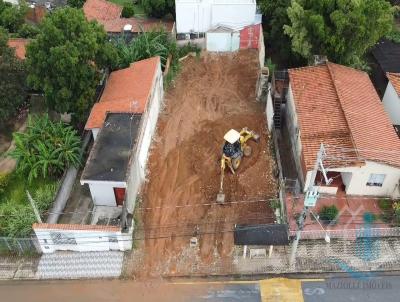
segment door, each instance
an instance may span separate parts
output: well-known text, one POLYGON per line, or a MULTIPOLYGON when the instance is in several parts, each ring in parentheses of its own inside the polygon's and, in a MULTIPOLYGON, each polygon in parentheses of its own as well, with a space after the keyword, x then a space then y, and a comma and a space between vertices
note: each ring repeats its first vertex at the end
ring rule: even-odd
POLYGON ((114 188, 114 192, 117 206, 122 206, 125 198, 125 188, 114 188))

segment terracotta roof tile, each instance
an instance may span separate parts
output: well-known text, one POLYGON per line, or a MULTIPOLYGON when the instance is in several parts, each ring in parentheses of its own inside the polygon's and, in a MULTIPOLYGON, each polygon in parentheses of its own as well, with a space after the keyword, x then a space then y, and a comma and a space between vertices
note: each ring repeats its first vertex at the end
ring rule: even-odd
POLYGON ((107 112, 120 113, 143 113, 145 109, 152 90, 153 82, 155 75, 160 67, 160 57, 154 57, 133 63, 127 68, 116 71, 111 73, 99 102, 94 105, 86 124, 85 129, 101 128, 105 119, 107 112))
POLYGON ((393 156, 390 151, 400 151, 400 141, 395 132, 376 92, 367 74, 351 68, 331 63, 325 65, 308 67, 289 70, 289 76, 299 122, 300 134, 306 170, 311 170, 313 166, 321 143, 336 147, 329 150, 331 157, 343 159, 337 161, 335 165, 360 165, 364 159, 400 167, 400 158, 393 156))
POLYGON ((392 84, 398 95, 400 96, 400 73, 388 73, 390 72, 386 73, 386 74, 389 80, 392 84))
POLYGON ((15 50, 16 57, 22 60, 24 60, 26 57, 26 47, 29 43, 29 39, 17 38, 13 38, 8 40, 8 45, 10 48, 14 48, 15 50))
POLYGON ((108 1, 102 0, 87 0, 83 6, 83 10, 86 17, 89 21, 96 20, 101 23, 106 20, 112 20, 120 18, 122 10, 122 7, 118 5, 108 1))

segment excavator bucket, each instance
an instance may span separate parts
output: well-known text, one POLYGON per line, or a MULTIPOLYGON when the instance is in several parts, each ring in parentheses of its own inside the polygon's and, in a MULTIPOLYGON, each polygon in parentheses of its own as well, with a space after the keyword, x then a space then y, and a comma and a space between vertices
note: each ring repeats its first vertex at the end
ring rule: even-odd
POLYGON ((224 195, 223 191, 220 191, 217 195, 216 202, 219 204, 223 204, 225 201, 225 193, 224 195))

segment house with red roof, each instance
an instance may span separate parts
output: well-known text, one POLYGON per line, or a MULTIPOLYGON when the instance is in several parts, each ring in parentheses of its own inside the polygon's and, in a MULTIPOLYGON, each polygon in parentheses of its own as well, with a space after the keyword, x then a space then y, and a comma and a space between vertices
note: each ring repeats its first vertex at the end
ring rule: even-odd
POLYGON ((160 58, 155 57, 133 63, 127 68, 115 71, 111 73, 99 102, 94 104, 84 129, 91 131, 95 140, 81 177, 81 185, 88 185, 94 205, 99 206, 125 208, 128 213, 133 213, 134 205, 138 191, 145 177, 145 171, 149 149, 155 130, 163 98, 163 82, 160 58))
POLYGON ((389 116, 391 121, 395 128, 398 134, 400 135, 400 73, 395 73, 387 72, 386 74, 388 82, 382 101, 385 109, 389 116))
POLYGON ((65 250, 83 252, 89 251, 130 250, 132 246, 132 234, 134 230, 133 215, 137 195, 145 178, 145 171, 149 150, 156 126, 163 99, 163 80, 159 56, 133 63, 127 68, 112 72, 99 101, 93 106, 85 128, 93 133, 94 141, 80 179, 81 186, 73 187, 79 192, 76 197, 71 194, 64 208, 72 210, 68 215, 63 215, 55 220, 48 220, 44 223, 34 223, 33 229, 38 238, 39 244, 43 253, 52 253, 59 250, 65 250))
POLYGON ((95 20, 99 23, 103 25, 106 32, 112 35, 121 34, 121 33, 130 34, 134 36, 141 32, 144 32, 162 28, 166 31, 173 33, 175 29, 175 24, 173 21, 169 21, 152 18, 141 18, 137 17, 121 18, 122 8, 121 6, 105 0, 87 0, 83 7, 84 14, 89 21, 95 20))
POLYGON ((29 39, 17 38, 10 38, 7 43, 10 48, 14 48, 15 50, 15 54, 18 59, 23 60, 26 58, 26 47, 29 43, 29 39))
POLYGON ((304 190, 309 187, 318 152, 322 143, 325 150, 322 160, 318 165, 318 171, 315 185, 319 186, 320 192, 335 194, 340 190, 350 195, 389 196, 395 198, 400 196, 400 140, 396 134, 389 117, 367 73, 337 64, 328 62, 320 65, 293 69, 289 70, 289 84, 286 107, 288 129, 297 169, 300 175, 304 190))

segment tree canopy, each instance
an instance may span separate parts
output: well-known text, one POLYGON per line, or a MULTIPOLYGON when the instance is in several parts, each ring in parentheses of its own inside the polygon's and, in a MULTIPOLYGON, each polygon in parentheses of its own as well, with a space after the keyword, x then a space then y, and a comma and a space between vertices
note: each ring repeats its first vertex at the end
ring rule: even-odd
POLYGON ((383 0, 293 0, 287 11, 289 19, 289 23, 284 26, 284 31, 291 39, 292 50, 305 58, 311 59, 313 55, 327 55, 329 59, 338 63, 349 65, 358 66, 362 65, 362 59, 367 50, 377 42, 382 37, 389 33, 392 27, 393 19, 393 10, 389 2, 383 0))
POLYGON ((39 28, 40 32, 27 48, 28 83, 35 89, 44 91, 47 107, 61 113, 67 112, 75 114, 82 120, 92 104, 99 77, 99 70, 111 64, 113 59, 116 55, 116 51, 106 39, 106 34, 103 28, 95 22, 88 22, 82 11, 74 8, 62 8, 45 17, 39 28))
POLYGON ((5 0, 0 0, 0 26, 4 27, 10 32, 17 32, 24 22, 24 19, 27 11, 27 7, 25 3, 21 2, 21 4, 17 6, 4 1, 5 0))
POLYGON ((7 46, 8 36, 7 32, 3 29, 0 28, 0 125, 2 125, 15 115, 18 113, 18 109, 25 100, 26 96, 26 73, 25 64, 15 56, 15 51, 7 46))
POLYGON ((141 4, 143 7, 147 15, 159 18, 163 17, 169 14, 171 14, 174 18, 175 16, 175 0, 141 0, 141 4))

